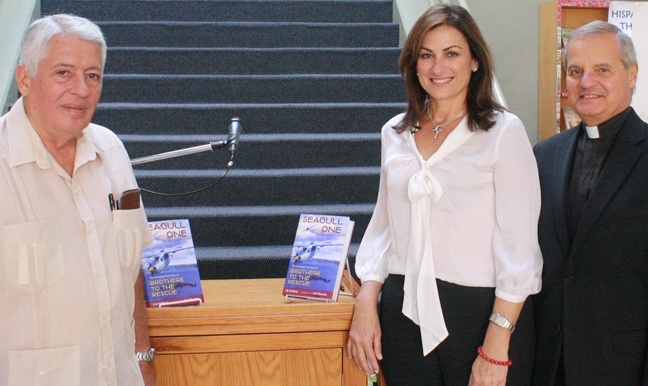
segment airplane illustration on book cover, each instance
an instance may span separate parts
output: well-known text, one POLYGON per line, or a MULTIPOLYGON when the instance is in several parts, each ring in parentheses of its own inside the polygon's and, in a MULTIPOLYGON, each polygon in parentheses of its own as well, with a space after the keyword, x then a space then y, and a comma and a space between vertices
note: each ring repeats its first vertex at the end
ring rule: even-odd
POLYGON ((347 217, 343 216, 302 214, 297 229, 286 278, 283 294, 290 297, 301 297, 324 300, 336 300, 339 289, 340 279, 345 266, 354 223, 347 217))
POLYGON ((143 250, 141 267, 144 278, 145 295, 147 307, 158 307, 197 304, 204 302, 197 262, 189 221, 185 219, 148 222, 154 238, 153 243, 143 250))

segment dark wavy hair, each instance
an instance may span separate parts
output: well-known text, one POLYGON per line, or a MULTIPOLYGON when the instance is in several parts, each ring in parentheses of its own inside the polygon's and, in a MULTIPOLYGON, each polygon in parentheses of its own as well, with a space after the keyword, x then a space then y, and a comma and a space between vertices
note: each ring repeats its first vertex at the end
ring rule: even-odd
POLYGON ((406 109, 404 119, 393 128, 399 133, 418 124, 425 111, 428 95, 419 82, 417 74, 417 62, 423 39, 428 32, 442 25, 446 25, 455 28, 466 38, 473 58, 478 64, 478 70, 472 73, 469 83, 466 103, 468 112, 468 126, 474 131, 479 129, 488 130, 495 124, 495 118, 497 111, 504 112, 505 108, 496 102, 493 95, 493 64, 491 55, 487 45, 476 23, 470 14, 461 6, 450 4, 437 4, 424 13, 418 20, 410 32, 403 47, 399 62, 399 70, 406 83, 408 104, 406 109))

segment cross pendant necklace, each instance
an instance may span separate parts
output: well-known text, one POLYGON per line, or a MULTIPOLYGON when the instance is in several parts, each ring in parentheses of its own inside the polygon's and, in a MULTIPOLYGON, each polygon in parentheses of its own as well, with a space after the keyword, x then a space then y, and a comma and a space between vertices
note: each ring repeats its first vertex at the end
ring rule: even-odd
POLYGON ((431 129, 434 133, 435 131, 434 139, 438 139, 437 138, 439 134, 439 133, 443 131, 442 125, 437 125, 432 129, 431 129))
POLYGON ((427 112, 431 123, 435 125, 435 126, 432 130, 435 134, 433 139, 437 139, 439 133, 444 131, 443 127, 454 121, 460 117, 465 113, 466 109, 465 107, 458 115, 451 119, 441 124, 436 124, 432 118, 431 116, 429 103, 428 105, 427 112))

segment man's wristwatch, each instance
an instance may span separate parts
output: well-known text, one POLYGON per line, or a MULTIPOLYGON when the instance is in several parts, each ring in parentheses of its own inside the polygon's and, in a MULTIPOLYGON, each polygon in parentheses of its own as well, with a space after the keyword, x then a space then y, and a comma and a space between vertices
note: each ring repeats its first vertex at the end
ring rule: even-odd
POLYGON ((498 313, 492 313, 490 316, 489 320, 495 324, 510 331, 510 333, 513 333, 515 329, 515 325, 514 325, 504 316, 498 313))
POLYGON ((155 352, 156 352, 154 348, 150 348, 148 351, 144 352, 136 352, 136 356, 138 361, 141 362, 146 362, 152 365, 155 358, 155 352))

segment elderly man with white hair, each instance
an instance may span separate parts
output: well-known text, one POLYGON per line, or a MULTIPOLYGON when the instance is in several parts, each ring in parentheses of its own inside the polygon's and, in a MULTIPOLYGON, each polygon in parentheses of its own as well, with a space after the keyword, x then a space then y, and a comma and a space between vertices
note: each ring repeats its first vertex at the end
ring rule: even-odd
POLYGON ((0 311, 0 385, 125 385, 155 385, 155 373, 152 365, 155 352, 150 348, 140 269, 142 249, 153 240, 138 196, 132 209, 116 210, 108 199, 137 188, 129 158, 121 141, 108 129, 90 123, 101 95, 106 46, 101 30, 87 19, 69 15, 52 15, 37 20, 31 24, 24 35, 16 78, 21 97, 7 114, 0 118, 0 311))

